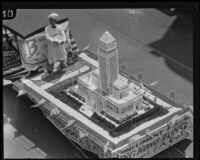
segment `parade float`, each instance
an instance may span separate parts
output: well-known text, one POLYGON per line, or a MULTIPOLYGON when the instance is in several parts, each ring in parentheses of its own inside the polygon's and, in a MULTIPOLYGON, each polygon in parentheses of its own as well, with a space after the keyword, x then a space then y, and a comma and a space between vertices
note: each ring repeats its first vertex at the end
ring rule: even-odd
POLYGON ((119 66, 117 44, 115 38, 107 31, 100 37, 98 47, 97 53, 91 53, 88 49, 78 50, 74 39, 68 28, 68 18, 59 22, 65 30, 66 34, 69 34, 70 40, 67 48, 68 56, 67 64, 68 68, 63 71, 56 71, 56 65, 54 74, 49 75, 43 70, 38 70, 47 66, 47 61, 46 56, 47 52, 46 39, 44 33, 44 27, 25 37, 20 35, 5 25, 4 30, 14 35, 17 50, 3 50, 3 65, 4 85, 11 85, 18 92, 18 96, 26 95, 36 104, 30 107, 41 110, 44 115, 62 134, 82 148, 94 153, 100 158, 148 158, 153 156, 182 140, 188 137, 192 128, 192 122, 193 116, 190 107, 184 107, 157 92, 150 86, 146 84, 122 70, 119 66))

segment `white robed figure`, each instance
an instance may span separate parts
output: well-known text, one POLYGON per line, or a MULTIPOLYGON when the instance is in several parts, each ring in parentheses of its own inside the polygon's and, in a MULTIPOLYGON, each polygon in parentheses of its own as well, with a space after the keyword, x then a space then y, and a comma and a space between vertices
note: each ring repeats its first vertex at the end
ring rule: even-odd
POLYGON ((60 62, 60 67, 61 69, 66 68, 65 60, 67 59, 67 54, 65 50, 65 43, 70 40, 67 39, 67 38, 63 28, 60 25, 56 24, 59 18, 60 18, 58 14, 56 13, 52 13, 48 16, 49 20, 49 24, 45 29, 45 34, 48 41, 48 61, 49 65, 47 69, 48 73, 52 73, 53 71, 54 66, 55 62, 60 62))

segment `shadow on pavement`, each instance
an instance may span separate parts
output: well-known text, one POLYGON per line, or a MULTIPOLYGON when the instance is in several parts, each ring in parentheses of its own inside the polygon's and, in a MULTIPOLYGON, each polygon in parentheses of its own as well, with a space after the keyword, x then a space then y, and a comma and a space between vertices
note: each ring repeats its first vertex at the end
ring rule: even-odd
POLYGON ((4 112, 7 116, 11 118, 11 125, 13 125, 17 130, 15 137, 17 137, 23 135, 26 137, 47 154, 47 158, 81 158, 81 156, 78 157, 77 154, 78 151, 73 147, 66 137, 65 137, 47 120, 38 108, 30 108, 29 106, 33 105, 33 101, 32 103, 27 97, 23 96, 16 98, 15 99, 16 93, 8 87, 4 87, 4 112), (7 96, 9 98, 6 98, 6 94, 7 96), (14 105, 11 104, 16 104, 14 105))
MULTIPOLYGON (((157 52, 159 51, 169 57, 190 68, 193 70, 193 15, 188 12, 186 13, 188 14, 177 15, 176 19, 162 38, 162 39, 159 40, 148 45, 153 49, 150 53, 151 53, 156 56, 163 56, 157 52)), ((165 57, 164 56, 166 64, 170 67, 169 68, 172 70, 176 73, 180 75, 184 78, 191 82, 193 81, 193 72, 192 72, 173 62, 169 59, 165 57)))
POLYGON ((183 154, 184 152, 186 157, 186 151, 191 143, 192 143, 192 140, 186 139, 185 139, 181 141, 174 146, 175 147, 179 149, 183 154))
MULTIPOLYGON (((188 147, 189 147, 192 142, 192 141, 188 139, 185 139, 181 141, 169 148, 161 152, 154 156, 152 157, 155 158, 184 158, 189 155, 187 153, 186 151, 188 147)), ((194 155, 190 153, 190 155, 188 156, 192 156, 194 155)), ((190 151, 193 152, 193 150, 190 151)), ((192 158, 192 157, 188 157, 191 158, 192 158)))

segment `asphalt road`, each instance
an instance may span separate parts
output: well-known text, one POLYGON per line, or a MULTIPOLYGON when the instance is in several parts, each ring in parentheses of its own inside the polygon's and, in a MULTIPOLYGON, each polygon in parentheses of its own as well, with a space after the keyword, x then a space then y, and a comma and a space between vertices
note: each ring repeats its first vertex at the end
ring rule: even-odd
MULTIPOLYGON (((49 9, 41 10, 37 9, 31 10, 22 10, 18 10, 16 19, 2 22, 24 35, 26 35, 43 26, 48 23, 47 15, 52 12, 56 12, 60 14, 62 18, 68 17, 70 20, 70 29, 76 41, 77 45, 80 49, 85 47, 86 45, 91 44, 89 49, 96 53, 97 50, 98 40, 105 31, 108 31, 116 38, 119 52, 119 64, 126 63, 127 71, 135 75, 139 72, 143 72, 143 80, 148 83, 156 80, 160 80, 158 84, 155 88, 160 92, 167 95, 172 91, 175 91, 175 100, 179 103, 184 104, 186 103, 193 104, 193 72, 192 68, 193 64, 192 57, 193 57, 192 46, 192 31, 181 27, 190 22, 181 20, 179 17, 173 16, 171 17, 155 9, 145 9, 135 10, 131 9, 109 10, 99 10, 95 9, 91 10, 72 10, 68 9, 62 10, 49 9), (180 25, 180 23, 184 23, 184 25, 180 25)), ((4 112, 11 116, 16 125, 20 125, 18 120, 20 117, 21 123, 25 121, 26 125, 21 127, 23 130, 23 134, 39 127, 36 125, 41 124, 40 133, 44 137, 38 137, 35 131, 34 140, 41 145, 51 157, 67 157, 72 158, 78 153, 74 150, 71 150, 71 145, 66 142, 62 142, 65 138, 60 135, 58 131, 54 131, 48 128, 52 127, 44 117, 41 123, 38 118, 34 119, 37 123, 33 126, 34 123, 28 121, 26 115, 26 110, 19 118, 19 108, 22 108, 24 101, 19 99, 11 98, 16 102, 9 101, 11 93, 4 93, 4 97, 8 100, 4 105, 4 112), (45 137, 48 131, 48 139, 45 137)), ((160 156, 165 157, 174 157, 171 151, 163 151, 167 153, 160 156)), ((37 114, 34 112, 31 108, 31 115, 37 114)), ((188 152, 191 153, 193 149, 191 147, 188 152)), ((189 19, 187 15, 184 19, 189 19)))

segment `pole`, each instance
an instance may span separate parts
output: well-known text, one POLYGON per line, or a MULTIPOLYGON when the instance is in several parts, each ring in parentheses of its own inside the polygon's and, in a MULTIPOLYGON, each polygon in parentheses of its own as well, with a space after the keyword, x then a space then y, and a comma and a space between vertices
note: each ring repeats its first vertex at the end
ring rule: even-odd
POLYGON ((140 72, 138 75, 138 80, 141 81, 142 81, 142 74, 144 73, 140 72))
POLYGON ((170 93, 170 99, 174 100, 175 98, 175 92, 174 91, 170 93))

